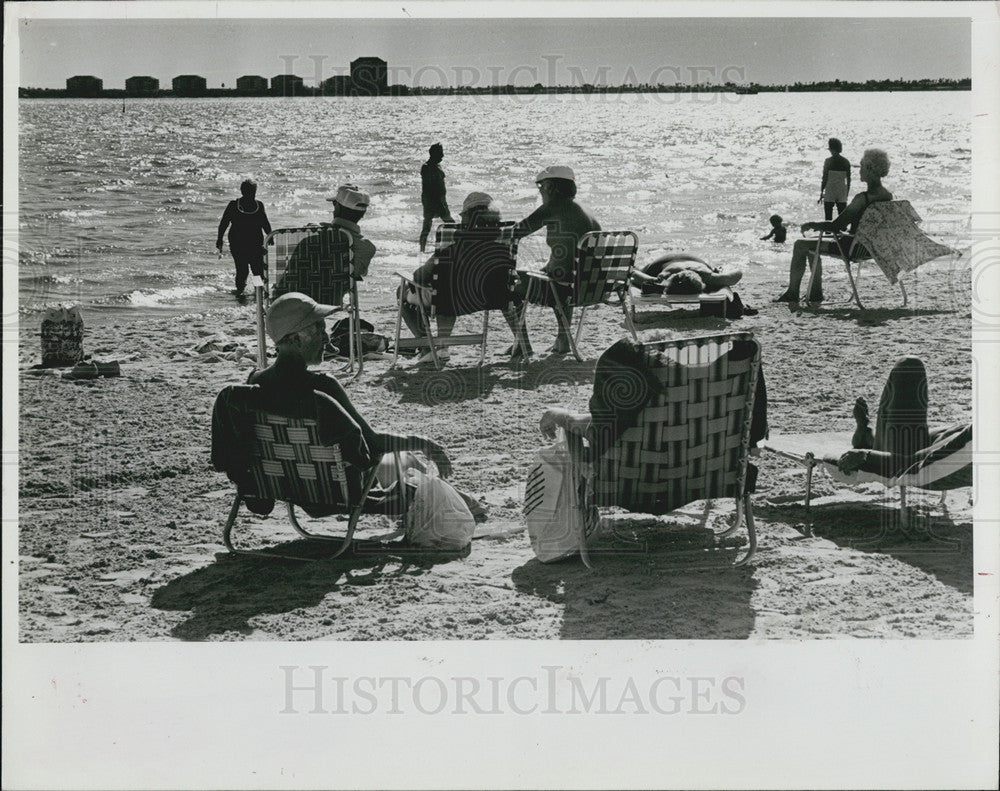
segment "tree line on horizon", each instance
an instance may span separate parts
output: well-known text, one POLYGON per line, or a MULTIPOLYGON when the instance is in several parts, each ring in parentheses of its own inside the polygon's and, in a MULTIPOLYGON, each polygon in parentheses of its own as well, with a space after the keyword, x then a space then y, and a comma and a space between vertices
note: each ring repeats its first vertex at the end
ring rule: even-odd
MULTIPOLYGON (((728 82, 716 84, 632 84, 616 85, 590 84, 543 86, 540 82, 530 86, 513 85, 413 87, 402 85, 389 85, 383 90, 366 92, 352 91, 351 96, 488 95, 520 95, 569 93, 580 94, 655 93, 730 93, 747 94, 771 92, 888 91, 971 90, 972 78, 923 78, 915 80, 895 79, 869 80, 862 82, 831 80, 782 84, 738 83, 728 82)), ((19 98, 164 98, 176 96, 172 89, 157 90, 144 97, 132 96, 124 89, 103 89, 91 95, 80 97, 66 89, 20 87, 19 98)), ((256 91, 220 88, 207 88, 196 94, 185 93, 184 97, 274 97, 275 93, 267 89, 256 91)), ((340 96, 344 94, 327 92, 321 87, 297 86, 296 92, 276 95, 290 97, 340 96)))

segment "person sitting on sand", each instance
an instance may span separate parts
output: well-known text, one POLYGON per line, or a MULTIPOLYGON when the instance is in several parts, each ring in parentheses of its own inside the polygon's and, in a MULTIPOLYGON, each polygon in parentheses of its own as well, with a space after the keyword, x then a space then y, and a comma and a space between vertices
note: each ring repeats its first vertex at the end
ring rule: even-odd
POLYGON ((272 230, 263 203, 256 199, 257 183, 250 178, 240 184, 241 195, 239 199, 230 201, 225 210, 219 225, 216 246, 221 258, 224 232, 229 228, 228 241, 236 269, 235 290, 238 295, 243 294, 250 271, 259 278, 263 275, 263 240, 272 230))
MULTIPOLYGON (((412 276, 419 285, 436 285, 435 312, 439 337, 445 338, 451 335, 457 316, 488 310, 501 310, 515 338, 512 359, 520 359, 522 348, 531 351, 527 335, 521 336, 518 306, 519 298, 512 290, 515 264, 508 245, 499 241, 499 227, 501 215, 489 194, 481 192, 472 192, 465 199, 460 213, 461 227, 456 231, 453 244, 436 251, 412 276)), ((423 337, 426 333, 418 306, 423 294, 412 289, 403 297, 402 316, 414 337, 423 337)), ((450 356, 446 347, 437 353, 438 359, 446 359, 450 356)), ((433 361, 429 350, 418 362, 433 361)))
MULTIPOLYGON (((319 282, 319 278, 309 277, 307 273, 315 267, 331 267, 335 265, 334 258, 338 234, 332 230, 337 228, 344 229, 352 238, 352 275, 355 280, 361 280, 367 275, 371 261, 376 251, 375 245, 362 235, 358 222, 365 214, 370 202, 369 196, 352 183, 339 186, 336 194, 326 199, 334 204, 332 222, 319 225, 316 233, 306 237, 297 244, 286 265, 284 275, 275 286, 271 296, 277 296, 295 291, 301 291, 310 282, 319 282)), ((326 297, 332 301, 338 301, 344 296, 335 294, 326 297)), ((310 294, 316 298, 320 294, 310 294)))
MULTIPOLYGON (((864 152, 860 164, 860 179, 867 184, 867 190, 855 196, 847 208, 833 221, 803 223, 800 231, 842 232, 849 227, 849 232, 834 240, 799 239, 795 242, 790 267, 788 288, 774 301, 794 303, 799 302, 799 289, 807 265, 819 246, 819 253, 847 256, 850 252, 854 234, 865 211, 872 202, 891 201, 894 196, 881 184, 881 179, 888 174, 890 167, 889 156, 882 149, 869 149, 864 152)), ((812 284, 812 292, 806 297, 809 302, 823 302, 821 260, 817 259, 812 284)))
MULTIPOLYGON (((515 237, 520 238, 546 227, 546 242, 550 249, 550 258, 541 271, 558 283, 557 289, 563 302, 568 297, 575 277, 576 249, 580 238, 588 232, 601 230, 600 224, 588 211, 575 201, 577 190, 574 171, 569 166, 550 166, 540 172, 535 180, 541 195, 542 205, 515 226, 515 237)), ((550 351, 559 354, 564 354, 570 351, 569 339, 560 322, 557 337, 550 351)), ((571 322, 572 310, 563 305, 563 309, 571 322)), ((558 307, 553 307, 558 317, 558 307)))
POLYGON ((772 227, 771 231, 760 239, 765 241, 773 239, 773 242, 782 244, 786 241, 787 227, 780 215, 775 214, 770 217, 769 221, 772 227))
POLYGON ((742 272, 732 269, 723 271, 710 265, 702 259, 686 253, 672 253, 660 257, 632 273, 632 284, 640 288, 643 294, 696 294, 716 291, 721 288, 734 285, 742 279, 742 272))
POLYGON ((888 377, 880 399, 874 433, 870 429, 868 405, 863 397, 857 399, 853 412, 857 425, 852 441, 853 448, 839 456, 824 459, 846 474, 856 471, 871 473, 890 479, 933 458, 944 457, 948 448, 964 446, 971 440, 972 424, 964 423, 929 429, 927 424, 928 388, 926 371, 921 359, 914 357, 904 357, 895 364, 888 377))

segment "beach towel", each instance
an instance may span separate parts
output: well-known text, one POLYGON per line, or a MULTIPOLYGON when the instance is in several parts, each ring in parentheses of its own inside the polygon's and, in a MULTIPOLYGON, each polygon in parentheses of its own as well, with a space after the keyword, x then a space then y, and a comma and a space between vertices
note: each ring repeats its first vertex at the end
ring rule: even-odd
POLYGON ((953 249, 929 239, 917 225, 922 220, 908 201, 881 201, 873 204, 866 209, 855 235, 855 241, 868 250, 890 283, 896 284, 900 274, 914 270, 925 262, 954 253, 953 249))

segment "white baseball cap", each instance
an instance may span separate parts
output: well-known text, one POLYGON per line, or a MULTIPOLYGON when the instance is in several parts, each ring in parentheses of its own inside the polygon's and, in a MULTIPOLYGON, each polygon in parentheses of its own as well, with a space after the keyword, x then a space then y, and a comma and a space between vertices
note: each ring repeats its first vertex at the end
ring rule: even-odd
POLYGON ((557 178, 575 181, 575 175, 573 169, 567 166, 556 165, 544 168, 536 177, 535 182, 538 183, 544 180, 557 178))
POLYGON ((370 200, 370 196, 366 193, 360 190, 356 185, 350 184, 345 184, 338 187, 336 194, 327 198, 328 201, 335 202, 346 208, 356 210, 365 209, 369 206, 370 200))
POLYGON ((470 192, 463 202, 461 212, 466 212, 473 208, 481 206, 488 206, 493 203, 493 199, 489 194, 482 192, 470 192))

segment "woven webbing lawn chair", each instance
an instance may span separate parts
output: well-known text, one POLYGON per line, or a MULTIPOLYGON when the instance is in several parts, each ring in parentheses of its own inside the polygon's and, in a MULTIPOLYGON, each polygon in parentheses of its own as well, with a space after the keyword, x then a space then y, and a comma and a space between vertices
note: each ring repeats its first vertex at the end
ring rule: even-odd
POLYGON ((232 553, 274 558, 317 559, 336 557, 349 547, 375 477, 377 460, 372 460, 358 430, 339 430, 339 442, 331 442, 328 419, 339 411, 339 405, 326 394, 314 392, 314 403, 301 408, 296 417, 264 409, 260 387, 237 385, 224 388, 217 397, 213 413, 213 464, 237 482, 237 493, 223 531, 223 542, 232 553), (292 528, 302 537, 332 545, 331 552, 321 556, 311 555, 307 557, 238 547, 232 536, 241 504, 256 500, 284 501, 292 528), (348 515, 346 535, 338 536, 311 533, 302 526, 295 513, 296 505, 317 516, 348 515))
MULTIPOLYGON (((356 378, 363 372, 363 360, 357 279, 353 276, 353 241, 350 233, 341 227, 326 225, 310 225, 305 227, 276 229, 266 238, 265 245, 264 291, 268 301, 289 292, 304 293, 319 303, 342 306, 348 315, 349 326, 347 355, 349 362, 345 369, 353 372, 357 363, 356 378)), ((264 340, 263 311, 258 316, 259 343, 264 340)))
POLYGON ((631 274, 638 248, 637 235, 631 231, 599 231, 583 234, 577 245, 574 281, 563 283, 555 280, 542 273, 533 271, 520 271, 519 275, 525 279, 527 288, 521 319, 522 327, 526 319, 528 306, 532 304, 554 308, 559 322, 569 339, 572 353, 578 361, 583 361, 578 349, 587 308, 607 303, 612 295, 616 295, 622 308, 626 326, 635 339, 637 335, 628 306, 628 293, 631 274), (564 308, 580 308, 576 332, 573 334, 569 317, 564 308))
POLYGON ((833 240, 842 251, 838 256, 845 266, 852 293, 848 301, 855 301, 860 309, 864 309, 857 287, 863 261, 873 260, 891 284, 898 283, 902 292, 904 308, 908 303, 908 296, 901 277, 929 261, 949 255, 959 255, 956 251, 929 238, 919 227, 921 218, 907 200, 873 202, 866 208, 845 256, 839 243, 844 234, 824 232, 819 235, 810 268, 805 294, 812 294, 812 283, 820 257, 820 248, 823 240, 833 240), (852 271, 852 266, 857 266, 857 276, 852 271))
MULTIPOLYGON (((759 437, 766 429, 766 403, 762 396, 755 415, 755 401, 759 387, 761 350, 752 333, 737 333, 641 343, 644 362, 659 384, 659 391, 642 409, 634 426, 625 429, 593 463, 593 477, 586 506, 618 507, 631 512, 662 515, 695 501, 734 497, 737 509, 731 526, 715 533, 716 538, 728 537, 745 524, 748 535, 746 552, 732 564, 745 565, 756 551, 756 534, 750 495, 756 482, 756 469, 750 462, 751 427, 759 437)), ((585 537, 581 536, 581 555, 589 565, 585 537)))
MULTIPOLYGON (((905 531, 910 525, 907 498, 907 488, 941 492, 942 505, 947 491, 973 486, 972 426, 968 425, 947 431, 942 428, 931 429, 931 435, 940 437, 929 453, 894 477, 887 477, 866 471, 840 472, 834 460, 851 447, 852 432, 831 432, 808 434, 776 435, 762 442, 762 448, 805 468, 806 472, 804 505, 807 515, 811 513, 812 486, 814 471, 818 468, 824 471, 835 481, 851 486, 871 482, 879 483, 887 489, 900 488, 899 526, 905 531)), ((888 529, 887 523, 881 523, 881 531, 876 539, 883 537, 888 529)), ((811 526, 807 525, 807 534, 812 534, 811 526)))
POLYGON ((488 337, 490 309, 481 306, 493 303, 495 295, 482 292, 493 288, 503 288, 508 311, 514 308, 515 271, 513 265, 502 279, 484 277, 483 267, 489 272, 492 264, 502 264, 495 255, 483 257, 491 260, 472 261, 457 263, 448 253, 457 249, 455 242, 463 236, 469 241, 495 242, 505 249, 502 254, 514 263, 517 253, 517 241, 513 235, 514 222, 503 222, 496 228, 478 228, 464 231, 458 223, 442 223, 437 226, 435 237, 435 252, 439 260, 435 267, 432 282, 428 284, 419 284, 410 276, 394 273, 400 279, 393 358, 390 367, 397 365, 399 350, 429 348, 435 367, 441 369, 443 360, 438 353, 452 346, 480 346, 479 366, 484 364, 488 337), (482 327, 480 332, 455 335, 435 335, 434 328, 438 315, 467 315, 482 311, 482 327), (401 338, 404 305, 409 294, 417 297, 410 303, 418 310, 424 337, 401 338))

